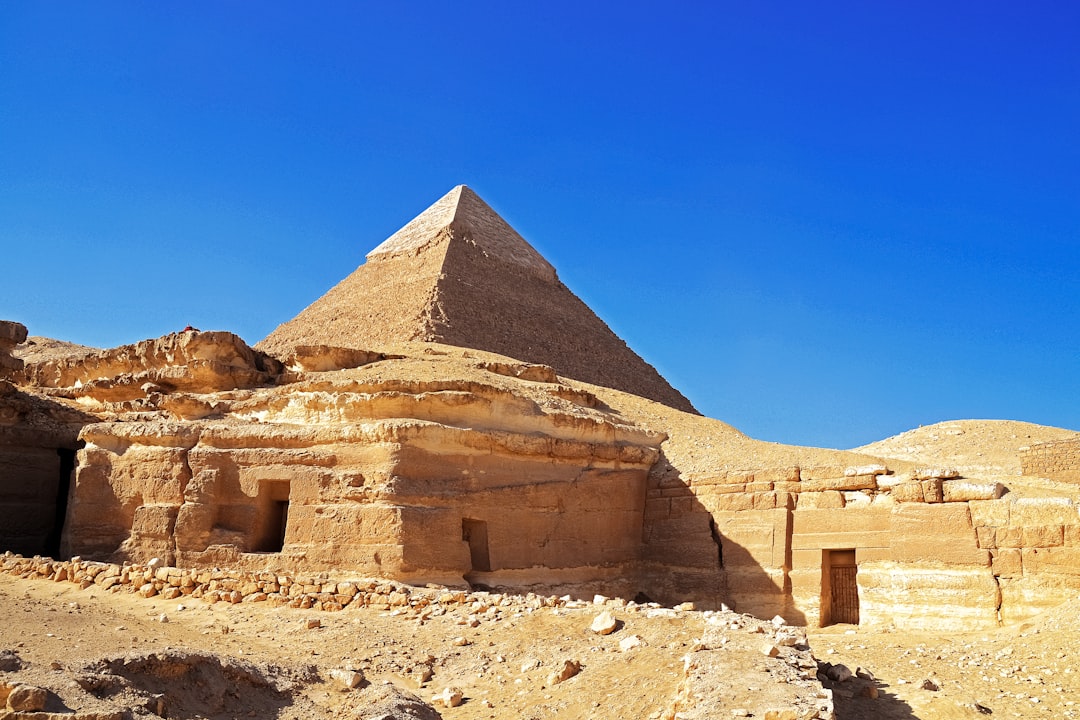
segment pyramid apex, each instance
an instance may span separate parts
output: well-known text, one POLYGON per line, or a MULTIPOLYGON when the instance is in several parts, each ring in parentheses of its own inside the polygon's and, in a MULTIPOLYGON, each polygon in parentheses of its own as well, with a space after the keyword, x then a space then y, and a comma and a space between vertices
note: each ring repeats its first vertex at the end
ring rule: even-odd
POLYGON ((527 269, 536 274, 553 281, 557 279, 555 268, 482 199, 466 185, 460 183, 366 255, 368 261, 376 261, 404 255, 415 255, 436 244, 448 234, 451 240, 470 242, 480 248, 485 254, 527 269))

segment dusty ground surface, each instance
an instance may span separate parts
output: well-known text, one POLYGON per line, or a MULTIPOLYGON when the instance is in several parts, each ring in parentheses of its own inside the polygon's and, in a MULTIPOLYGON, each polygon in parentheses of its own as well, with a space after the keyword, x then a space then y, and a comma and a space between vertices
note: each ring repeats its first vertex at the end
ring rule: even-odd
MULTIPOLYGON (((51 690, 49 711, 104 712, 121 704, 170 717, 381 718, 436 718, 429 707, 416 702, 409 711, 410 692, 429 703, 448 686, 462 690, 463 704, 437 710, 445 718, 659 718, 671 707, 685 676, 684 656, 753 658, 726 678, 723 716, 731 716, 730 708, 753 707, 753 693, 771 692, 768 680, 780 671, 797 672, 798 662, 764 656, 760 646, 781 631, 745 616, 629 606, 615 600, 601 606, 528 609, 519 604, 480 612, 464 607, 424 619, 412 611, 389 612, 368 608, 321 612, 255 604, 206 603, 187 597, 169 601, 59 582, 0 575, 0 605, 7 619, 0 627, 0 651, 13 651, 17 670, 0 662, 0 681, 31 683, 51 690), (620 623, 611 635, 594 634, 588 627, 606 606, 620 623), (366 681, 356 690, 347 690, 331 671, 360 670, 366 681), (578 675, 556 684, 551 677, 568 660, 581 664, 578 675), (619 644, 633 636, 641 645, 623 650, 619 644), (118 685, 108 673, 121 673, 127 681, 118 685)), ((811 680, 817 669, 812 667, 802 675, 811 680)))
POLYGON ((853 672, 860 667, 870 672, 874 680, 856 678, 844 683, 833 683, 837 715, 841 720, 904 719, 947 720, 973 718, 1080 718, 1080 665, 1076 664, 1080 632, 1075 620, 1080 607, 1080 601, 1073 601, 1022 625, 985 632, 948 634, 884 633, 839 625, 810 632, 810 641, 816 655, 823 661, 846 664, 853 672), (868 686, 877 689, 877 699, 868 696, 868 686), (923 689, 927 679, 940 689, 923 689))
MULTIPOLYGON (((622 625, 613 635, 598 636, 587 629, 600 607, 494 612, 471 628, 465 610, 420 621, 414 614, 358 609, 329 613, 252 604, 205 603, 187 597, 170 601, 0 575, 0 602, 7 619, 0 627, 0 648, 14 651, 22 668, 0 674, 0 680, 18 678, 53 690, 50 711, 100 711, 113 706, 75 684, 101 675, 105 659, 128 658, 112 664, 145 693, 103 697, 134 706, 160 696, 167 717, 383 718, 433 718, 433 698, 447 687, 461 688, 465 700, 459 707, 437 709, 443 718, 657 718, 669 707, 683 680, 684 658, 701 649, 701 637, 726 651, 715 656, 740 659, 723 674, 723 695, 713 713, 701 706, 691 717, 731 718, 768 675, 760 672, 766 663, 752 619, 737 633, 711 623, 703 613, 614 609, 622 625), (329 672, 345 668, 361 670, 366 682, 349 692, 329 672), (549 676, 570 658, 583 665, 579 675, 556 685, 549 676), (219 664, 188 674, 175 666, 194 655, 219 664), (620 652, 619 641, 638 636, 642 646, 620 652), (171 668, 146 669, 147 659, 174 662, 171 668)), ((1075 662, 1080 630, 1075 626, 1079 600, 1022 625, 988 632, 926 635, 862 630, 841 625, 809 632, 809 643, 818 660, 843 665, 860 675, 844 682, 825 682, 833 690, 838 720, 1080 717, 1080 671, 1075 662)))

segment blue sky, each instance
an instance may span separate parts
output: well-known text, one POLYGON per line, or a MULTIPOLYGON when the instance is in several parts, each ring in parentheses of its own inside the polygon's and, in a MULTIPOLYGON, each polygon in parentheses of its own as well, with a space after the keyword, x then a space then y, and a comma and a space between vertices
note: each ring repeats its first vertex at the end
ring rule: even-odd
POLYGON ((19 320, 34 333, 105 348, 193 326, 234 331, 252 345, 362 263, 365 253, 457 183, 469 184, 556 266, 563 281, 704 412, 768 441, 848 448, 942 419, 1001 418, 1080 428, 1080 5, 1057 3, 619 3, 54 3, 0 4, 0 318, 19 320))

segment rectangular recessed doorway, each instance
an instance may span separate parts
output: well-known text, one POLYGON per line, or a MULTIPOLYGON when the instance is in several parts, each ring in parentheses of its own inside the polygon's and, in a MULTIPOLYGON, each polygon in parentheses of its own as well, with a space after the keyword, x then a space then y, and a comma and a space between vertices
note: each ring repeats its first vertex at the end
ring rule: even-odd
POLYGON ((858 594, 856 552, 853 548, 843 550, 825 550, 823 600, 827 600, 827 611, 824 615, 822 625, 839 624, 859 624, 859 598, 858 594))
POLYGON ((288 524, 290 483, 286 481, 271 481, 260 484, 258 512, 258 527, 252 548, 253 552, 281 552, 284 547, 288 524))
POLYGON ((462 539, 469 544, 471 563, 471 571, 489 572, 491 568, 489 553, 487 523, 484 521, 472 519, 462 519, 462 539))

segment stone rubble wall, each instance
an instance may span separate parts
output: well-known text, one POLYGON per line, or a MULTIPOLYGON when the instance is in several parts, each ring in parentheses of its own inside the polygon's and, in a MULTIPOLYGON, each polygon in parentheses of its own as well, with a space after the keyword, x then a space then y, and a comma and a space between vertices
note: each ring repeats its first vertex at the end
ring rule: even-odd
POLYGON ((1080 484, 1080 435, 1078 438, 1037 444, 1020 451, 1022 474, 1026 476, 1042 477, 1061 482, 1076 483, 1080 484))
MULTIPOLYGON (((82 589, 97 587, 104 591, 136 594, 144 598, 158 597, 168 600, 190 597, 208 603, 225 602, 234 604, 264 602, 269 605, 334 612, 349 608, 369 607, 378 610, 424 607, 432 604, 453 605, 471 604, 483 598, 491 605, 511 604, 511 596, 491 593, 471 593, 450 588, 417 587, 386 579, 332 577, 326 573, 301 575, 246 571, 242 569, 196 568, 181 569, 154 562, 118 564, 85 560, 76 557, 64 562, 38 556, 28 558, 7 552, 0 557, 0 572, 26 579, 35 578, 76 584, 82 589)), ((536 608, 565 606, 570 600, 553 596, 528 595, 523 599, 525 603, 536 608)))

